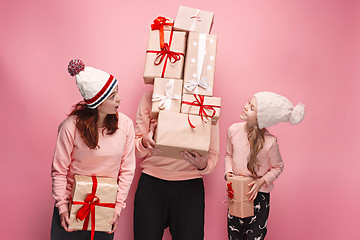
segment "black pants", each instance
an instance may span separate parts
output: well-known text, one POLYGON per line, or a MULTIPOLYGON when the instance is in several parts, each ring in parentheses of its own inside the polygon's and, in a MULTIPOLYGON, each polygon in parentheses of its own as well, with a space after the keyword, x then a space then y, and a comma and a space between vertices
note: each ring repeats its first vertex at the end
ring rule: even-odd
POLYGON ((169 228, 173 240, 202 240, 204 237, 204 210, 205 206, 204 199, 204 187, 202 178, 180 181, 168 181, 156 178, 143 173, 140 177, 135 197, 134 210, 134 236, 135 240, 162 240, 164 229, 169 228))
POLYGON ((228 214, 228 234, 229 240, 264 240, 267 232, 267 222, 269 214, 270 202, 270 193, 265 193, 259 192, 254 202, 254 217, 240 218, 228 214))
MULTIPOLYGON (((59 213, 57 207, 54 207, 54 209, 51 228, 51 240, 89 240, 91 237, 91 232, 89 231, 82 231, 66 232, 62 226, 61 226, 59 213)), ((95 231, 94 239, 97 240, 113 240, 114 236, 114 234, 109 234, 105 232, 103 232, 95 231)))

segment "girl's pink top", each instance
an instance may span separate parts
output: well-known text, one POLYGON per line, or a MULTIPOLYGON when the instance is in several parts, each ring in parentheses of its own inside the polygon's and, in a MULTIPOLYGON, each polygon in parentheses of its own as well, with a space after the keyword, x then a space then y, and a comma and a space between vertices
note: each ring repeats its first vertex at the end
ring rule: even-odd
POLYGON ((143 173, 162 179, 171 181, 178 180, 185 180, 199 178, 213 171, 218 161, 219 147, 219 128, 218 124, 212 125, 209 155, 207 162, 207 167, 201 171, 185 160, 180 159, 176 159, 152 155, 150 151, 142 145, 142 136, 148 133, 151 126, 157 122, 157 119, 152 119, 150 115, 152 104, 151 100, 152 98, 152 91, 145 93, 142 97, 139 105, 136 117, 135 138, 136 154, 137 158, 143 158, 139 166, 143 169, 143 173))
POLYGON ((79 131, 75 126, 77 117, 72 115, 67 118, 59 125, 58 134, 54 155, 52 166, 52 188, 55 204, 58 208, 60 214, 68 210, 68 204, 74 179, 74 175, 99 176, 116 178, 118 183, 118 190, 115 208, 115 212, 120 215, 121 210, 126 206, 125 201, 133 179, 136 163, 134 145, 134 129, 132 121, 126 115, 119 113, 118 131, 111 135, 107 135, 105 130, 103 135, 99 127, 99 139, 98 144, 101 148, 90 149, 83 140, 79 131))
MULTIPOLYGON (((238 175, 254 177, 251 172, 247 168, 248 156, 250 152, 250 146, 247 137, 247 133, 245 130, 246 122, 242 122, 240 123, 236 123, 230 126, 228 130, 227 143, 227 149, 225 159, 225 174, 231 172, 238 175)), ((279 150, 276 138, 267 132, 265 135, 265 140, 263 148, 260 151, 257 156, 257 160, 260 166, 256 172, 257 172, 258 177, 263 177, 266 183, 261 187, 260 192, 270 192, 272 189, 274 180, 278 178, 280 174, 283 170, 284 166, 279 150)))

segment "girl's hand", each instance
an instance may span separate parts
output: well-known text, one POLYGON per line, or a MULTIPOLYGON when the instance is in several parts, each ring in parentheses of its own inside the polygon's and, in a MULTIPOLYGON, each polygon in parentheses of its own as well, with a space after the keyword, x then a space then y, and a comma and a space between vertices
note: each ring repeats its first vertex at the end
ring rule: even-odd
POLYGON ((148 134, 144 135, 141 140, 142 141, 142 145, 146 148, 153 154, 157 154, 162 152, 163 151, 155 147, 155 143, 154 138, 153 140, 155 130, 157 125, 157 123, 155 123, 155 124, 151 126, 149 131, 148 134))
POLYGON ((119 220, 119 215, 116 213, 114 213, 114 215, 113 219, 110 224, 113 226, 112 229, 113 230, 107 233, 110 234, 114 233, 117 227, 119 220))
POLYGON ((207 154, 202 156, 195 151, 191 151, 191 153, 188 151, 182 151, 181 153, 180 151, 180 156, 185 160, 192 164, 193 165, 199 170, 204 170, 207 166, 207 162, 208 156, 207 154))
POLYGON ((258 178, 256 179, 255 179, 250 183, 247 185, 252 188, 250 190, 246 195, 250 196, 249 197, 249 201, 254 201, 260 189, 265 183, 265 182, 264 178, 258 178))
POLYGON ((226 180, 228 180, 229 177, 234 177, 235 176, 232 172, 228 172, 227 174, 226 172, 225 179, 226 180))
POLYGON ((72 232, 75 230, 72 230, 68 229, 68 225, 70 224, 69 213, 68 211, 61 213, 60 216, 60 221, 61 225, 64 229, 64 230, 68 232, 72 232))

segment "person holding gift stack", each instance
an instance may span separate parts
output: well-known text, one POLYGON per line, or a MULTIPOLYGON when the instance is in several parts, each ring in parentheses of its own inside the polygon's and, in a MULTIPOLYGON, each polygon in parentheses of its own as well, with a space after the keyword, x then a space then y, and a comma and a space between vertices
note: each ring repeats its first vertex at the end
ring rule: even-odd
POLYGON ((228 130, 227 148, 225 160, 225 178, 233 177, 236 175, 250 177, 254 178, 249 185, 250 191, 246 194, 249 201, 254 201, 254 216, 243 218, 236 217, 228 214, 228 237, 233 240, 250 239, 260 240, 265 238, 267 231, 267 223, 269 212, 270 196, 270 192, 273 188, 273 183, 279 176, 283 170, 284 165, 278 147, 277 140, 266 128, 281 122, 289 122, 292 124, 297 124, 303 120, 305 113, 305 107, 301 103, 295 106, 286 98, 280 95, 270 92, 257 92, 245 105, 240 118, 246 122, 236 123, 230 126, 228 130))
POLYGON ((74 231, 69 229, 69 202, 75 175, 97 176, 108 177, 117 179, 118 187, 115 206, 115 212, 111 222, 113 226, 110 232, 95 231, 94 239, 113 239, 121 211, 125 206, 125 201, 133 179, 135 168, 134 129, 132 121, 125 115, 118 112, 120 101, 118 90, 118 82, 113 76, 101 70, 85 66, 81 60, 71 60, 68 66, 68 70, 71 76, 75 76, 76 82, 84 101, 77 103, 68 117, 60 124, 51 170, 53 196, 55 200, 55 204, 51 229, 51 240, 90 239, 90 231, 74 231))

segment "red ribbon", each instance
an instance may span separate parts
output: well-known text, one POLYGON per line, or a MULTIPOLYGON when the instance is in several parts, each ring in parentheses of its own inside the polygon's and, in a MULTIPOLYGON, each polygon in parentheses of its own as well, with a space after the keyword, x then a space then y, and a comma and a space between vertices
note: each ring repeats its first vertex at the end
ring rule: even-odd
POLYGON ((151 29, 154 30, 159 30, 160 46, 161 49, 163 49, 165 45, 164 42, 164 27, 165 25, 169 26, 173 26, 173 23, 170 22, 170 20, 164 17, 160 16, 158 16, 153 22, 153 24, 151 24, 151 29))
POLYGON ((227 187, 228 197, 229 199, 233 199, 234 197, 234 191, 232 187, 232 183, 227 183, 227 187))
MULTIPOLYGON (((216 110, 213 108, 221 108, 221 106, 211 105, 205 105, 204 102, 205 97, 202 95, 198 95, 194 94, 194 96, 196 100, 192 102, 182 101, 182 103, 187 104, 193 106, 199 106, 199 115, 200 115, 203 122, 206 123, 207 123, 204 118, 204 116, 211 118, 216 114, 216 110), (205 110, 213 111, 211 115, 207 114, 208 113, 205 110)), ((196 127, 191 123, 189 113, 188 114, 188 121, 191 127, 194 128, 196 127)))
POLYGON ((84 206, 78 211, 78 212, 76 216, 76 220, 84 221, 83 228, 82 230, 86 231, 88 229, 88 225, 91 214, 91 240, 95 239, 94 238, 95 228, 95 206, 99 206, 111 208, 115 208, 115 203, 100 203, 100 199, 95 195, 97 187, 97 178, 94 176, 92 176, 93 185, 92 186, 92 192, 85 198, 84 202, 74 201, 71 200, 72 204, 80 204, 84 206))
POLYGON ((156 65, 160 65, 163 60, 165 59, 164 65, 161 77, 163 78, 164 76, 167 64, 167 60, 169 59, 170 63, 174 64, 174 63, 182 58, 180 57, 185 55, 184 54, 179 52, 170 51, 170 47, 172 42, 173 32, 172 30, 171 32, 169 42, 169 44, 165 43, 163 48, 159 51, 151 50, 147 50, 146 53, 156 53, 157 55, 154 61, 155 66, 156 65))

